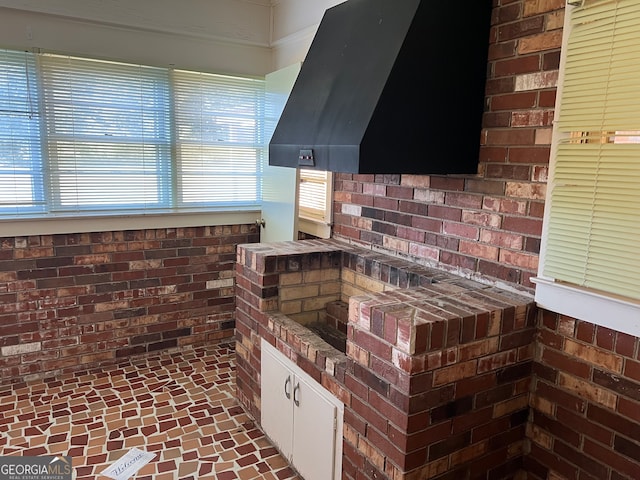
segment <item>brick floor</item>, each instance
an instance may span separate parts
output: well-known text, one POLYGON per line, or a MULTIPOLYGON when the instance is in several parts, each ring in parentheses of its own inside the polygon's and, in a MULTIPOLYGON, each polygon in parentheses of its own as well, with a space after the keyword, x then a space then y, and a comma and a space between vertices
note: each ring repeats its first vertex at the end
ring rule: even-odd
POLYGON ((238 404, 235 398, 235 353, 233 344, 220 344, 134 359, 101 370, 32 382, 0 393, 0 455, 38 456, 43 455, 71 455, 76 480, 107 480, 100 473, 134 447, 157 455, 133 477, 137 480, 182 480, 197 479, 236 480, 260 479, 273 480, 300 479, 251 419, 238 404))

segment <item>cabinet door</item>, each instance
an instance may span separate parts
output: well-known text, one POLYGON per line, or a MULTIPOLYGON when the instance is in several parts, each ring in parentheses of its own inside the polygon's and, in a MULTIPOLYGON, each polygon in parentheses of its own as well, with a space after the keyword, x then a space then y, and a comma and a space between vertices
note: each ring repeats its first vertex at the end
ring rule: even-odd
POLYGON ((326 398, 326 394, 317 387, 315 383, 309 383, 296 375, 295 380, 293 398, 294 402, 293 427, 293 463, 300 474, 307 480, 330 480, 334 478, 335 466, 336 425, 337 409, 335 405, 326 398))
POLYGON ((291 462, 292 458, 293 430, 293 421, 292 400, 294 384, 294 374, 267 348, 263 345, 262 351, 261 372, 261 424, 263 429, 284 456, 291 462))

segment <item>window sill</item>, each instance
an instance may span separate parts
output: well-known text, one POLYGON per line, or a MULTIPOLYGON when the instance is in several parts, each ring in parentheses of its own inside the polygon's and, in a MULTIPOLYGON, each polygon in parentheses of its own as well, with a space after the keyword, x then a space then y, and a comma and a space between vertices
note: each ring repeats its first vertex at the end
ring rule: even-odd
POLYGON ((307 218, 303 217, 298 217, 298 230, 302 232, 316 237, 325 239, 330 238, 331 234, 331 226, 325 223, 307 218))
POLYGON ((260 217, 260 210, 248 210, 246 211, 222 211, 138 214, 105 216, 55 217, 43 219, 14 219, 0 220, 0 237, 64 234, 95 232, 168 228, 180 228, 206 226, 254 224, 260 217))
POLYGON ((595 324, 634 336, 640 336, 640 304, 620 299, 577 287, 561 284, 542 278, 535 278, 531 280, 536 284, 535 300, 541 308, 595 324))

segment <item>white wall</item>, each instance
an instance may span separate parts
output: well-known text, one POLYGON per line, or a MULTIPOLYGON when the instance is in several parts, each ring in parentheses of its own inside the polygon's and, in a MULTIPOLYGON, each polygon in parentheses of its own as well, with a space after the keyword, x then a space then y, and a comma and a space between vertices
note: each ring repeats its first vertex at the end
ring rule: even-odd
POLYGON ((277 70, 297 62, 303 61, 326 9, 343 2, 345 0, 281 0, 276 2, 273 8, 272 44, 273 50, 273 70, 277 70))
POLYGON ((325 10, 345 0, 0 0, 0 47, 37 49, 161 66, 173 65, 179 68, 226 73, 261 76, 303 60, 325 10))
POLYGON ((262 76, 271 70, 270 27, 271 9, 267 0, 148 0, 0 0, 0 46, 19 48, 38 48, 46 50, 161 66, 174 65, 178 68, 262 76))

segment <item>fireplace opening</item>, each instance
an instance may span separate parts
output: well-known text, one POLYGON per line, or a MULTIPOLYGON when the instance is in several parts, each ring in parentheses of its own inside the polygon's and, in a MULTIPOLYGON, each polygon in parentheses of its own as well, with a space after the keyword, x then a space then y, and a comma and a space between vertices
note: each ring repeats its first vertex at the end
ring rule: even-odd
MULTIPOLYGON (((351 298, 401 289, 409 289, 436 282, 431 275, 422 275, 411 271, 417 269, 415 264, 405 265, 398 259, 392 259, 386 255, 378 255, 372 252, 354 254, 342 251, 341 256, 329 265, 318 268, 305 268, 280 274, 278 288, 278 311, 315 334, 338 351, 345 353, 346 348, 349 318, 349 303, 351 298)), ((304 259, 309 267, 313 260, 304 259)))

